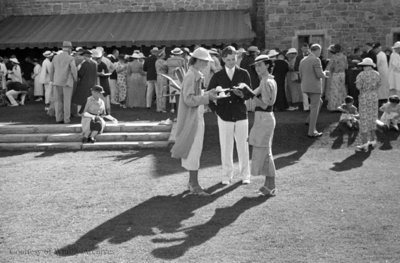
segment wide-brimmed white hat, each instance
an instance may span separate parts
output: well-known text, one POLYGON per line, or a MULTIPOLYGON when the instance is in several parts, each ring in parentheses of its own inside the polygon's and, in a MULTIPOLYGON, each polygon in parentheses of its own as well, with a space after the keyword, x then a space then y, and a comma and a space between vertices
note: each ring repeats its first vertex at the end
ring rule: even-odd
POLYGON ((398 42, 395 42, 394 46, 392 47, 393 49, 398 48, 400 48, 400 41, 396 41, 398 42))
POLYGON ((10 58, 9 60, 14 63, 19 64, 20 64, 17 58, 10 58))
POLYGON ((240 55, 240 53, 244 53, 247 51, 243 48, 239 48, 237 51, 240 55))
POLYGON ((180 48, 176 47, 178 48, 174 48, 171 52, 172 54, 177 55, 181 55, 183 52, 180 48))
POLYGON ((48 50, 44 52, 43 55, 43 56, 47 58, 48 57, 49 57, 54 53, 48 50))
POLYGON ((269 58, 273 58, 279 55, 279 53, 274 49, 273 49, 268 52, 268 56, 269 58))
POLYGON ((296 54, 299 52, 297 52, 296 48, 289 48, 286 54, 296 54))
POLYGON ((255 65, 256 64, 263 61, 271 60, 271 59, 268 55, 262 54, 258 56, 255 58, 254 64, 253 62, 251 65, 255 65))
POLYGON ((139 53, 138 53, 134 53, 130 56, 131 58, 140 59, 141 57, 139 53))
POLYGON ((358 63, 359 66, 370 66, 374 67, 376 66, 372 59, 368 57, 366 58, 365 58, 361 61, 363 62, 358 63))
POLYGON ((92 57, 96 59, 99 58, 103 57, 102 56, 102 52, 100 50, 96 49, 92 50, 92 57))
POLYGON ((200 47, 195 50, 194 51, 194 52, 190 54, 192 56, 190 57, 196 58, 202 60, 209 61, 213 61, 209 53, 209 51, 202 47, 200 47))

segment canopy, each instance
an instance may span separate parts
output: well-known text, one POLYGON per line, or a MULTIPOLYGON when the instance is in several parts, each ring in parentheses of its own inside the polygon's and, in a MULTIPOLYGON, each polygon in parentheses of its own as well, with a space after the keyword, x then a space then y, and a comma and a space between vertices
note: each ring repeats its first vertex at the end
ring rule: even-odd
POLYGON ((11 48, 47 48, 60 47, 63 40, 70 40, 74 46, 94 46, 99 45, 107 47, 115 46, 166 45, 192 45, 197 44, 210 45, 229 44, 233 43, 242 44, 250 43, 254 39, 255 35, 251 28, 249 12, 242 10, 221 10, 217 11, 142 12, 116 13, 81 14, 30 16, 12 16, 0 21, 0 49, 11 48))

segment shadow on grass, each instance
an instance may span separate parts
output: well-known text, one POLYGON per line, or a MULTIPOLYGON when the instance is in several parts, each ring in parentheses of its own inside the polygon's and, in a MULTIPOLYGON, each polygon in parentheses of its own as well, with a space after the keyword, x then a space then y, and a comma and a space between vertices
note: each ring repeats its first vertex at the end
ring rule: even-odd
POLYGON ((212 218, 207 222, 203 224, 191 227, 184 231, 187 237, 170 239, 160 238, 154 238, 152 242, 159 243, 169 243, 183 241, 179 244, 155 249, 151 252, 155 257, 168 260, 176 259, 184 255, 190 248, 201 245, 213 237, 217 235, 219 231, 233 223, 241 214, 250 209, 265 202, 270 197, 244 197, 237 202, 233 206, 221 208, 217 208, 212 218))
POLYGON ((91 230, 81 237, 73 244, 68 245, 55 251, 55 254, 59 256, 70 256, 95 250, 97 249, 99 244, 106 240, 112 244, 121 244, 139 236, 153 236, 160 232, 165 233, 173 233, 181 231, 182 221, 194 216, 194 211, 213 202, 224 195, 234 190, 241 185, 239 182, 221 190, 217 191, 223 185, 217 184, 205 190, 213 195, 205 197, 187 195, 187 191, 177 195, 161 196, 155 196, 113 218, 91 230))
POLYGON ((344 142, 344 137, 346 134, 348 138, 347 142, 347 146, 348 146, 352 145, 355 141, 357 137, 359 132, 358 130, 350 129, 345 126, 345 124, 339 123, 335 128, 330 134, 331 139, 336 137, 331 147, 333 149, 340 149, 344 142))
POLYGON ((367 152, 361 151, 357 151, 352 155, 348 157, 342 161, 333 163, 335 166, 329 169, 331 170, 339 172, 345 171, 357 168, 362 166, 364 161, 371 155, 371 150, 370 148, 367 152))

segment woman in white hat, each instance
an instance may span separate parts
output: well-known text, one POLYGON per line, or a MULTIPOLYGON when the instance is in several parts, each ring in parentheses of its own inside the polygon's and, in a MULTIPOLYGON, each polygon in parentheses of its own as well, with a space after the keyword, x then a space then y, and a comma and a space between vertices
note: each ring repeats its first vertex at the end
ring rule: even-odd
POLYGON ((43 55, 45 58, 42 63, 42 65, 40 75, 40 82, 44 84, 45 111, 49 109, 51 101, 52 93, 50 74, 52 66, 51 61, 53 54, 54 53, 48 50, 43 53, 43 55))
POLYGON ((203 94, 202 89, 203 74, 201 72, 212 59, 206 49, 200 47, 193 52, 189 63, 190 67, 183 80, 177 120, 176 135, 175 143, 171 151, 173 158, 181 158, 182 167, 189 171, 189 181, 188 186, 191 194, 205 196, 210 195, 203 190, 198 181, 198 172, 200 164, 200 157, 202 152, 204 133, 204 121, 203 117, 204 109, 204 105, 209 104, 210 100, 217 100, 217 90, 212 90, 203 94))
MULTIPOLYGON (((187 66, 185 60, 182 56, 183 52, 184 53, 179 47, 175 48, 171 51, 171 55, 167 60, 168 70, 168 74, 172 79, 177 80, 178 80, 176 73, 177 70, 186 71, 187 66)), ((170 96, 170 109, 171 113, 174 113, 176 109, 176 103, 178 99, 179 93, 174 89, 170 87, 169 93, 172 94, 176 94, 176 96, 170 96)))
POLYGON ((146 108, 146 81, 145 79, 146 73, 143 69, 143 64, 140 60, 141 58, 140 53, 133 53, 131 57, 132 61, 128 63, 127 70, 127 88, 126 107, 131 108, 146 108))
POLYGON ((288 61, 289 69, 286 79, 287 83, 287 91, 288 102, 290 105, 288 109, 287 110, 291 111, 298 110, 298 105, 303 102, 303 97, 300 85, 300 81, 299 72, 295 70, 295 66, 296 58, 298 54, 296 48, 291 48, 287 51, 286 56, 288 61))
POLYGON ((392 48, 393 48, 393 51, 390 56, 389 65, 389 71, 388 75, 389 79, 389 83, 390 95, 396 95, 400 96, 400 54, 400 41, 397 41, 392 48))
POLYGON ((9 71, 8 76, 11 80, 12 81, 16 82, 23 83, 22 79, 22 75, 21 71, 20 64, 17 58, 10 58, 9 60, 12 64, 12 68, 10 72, 9 71))
POLYGON ((254 62, 256 72, 261 80, 258 88, 253 91, 257 96, 253 98, 256 105, 255 112, 254 122, 249 135, 249 144, 253 146, 251 169, 251 176, 258 176, 260 175, 265 177, 264 185, 259 190, 259 194, 266 196, 275 196, 275 166, 272 154, 272 143, 274 131, 276 123, 273 111, 273 106, 275 102, 277 94, 277 84, 270 72, 272 71, 273 63, 271 59, 266 55, 259 55, 254 62))
POLYGON ((374 147, 376 145, 375 132, 376 124, 375 122, 378 117, 378 90, 380 86, 380 77, 378 72, 373 69, 376 66, 372 59, 367 57, 363 59, 361 63, 357 64, 362 67, 363 71, 357 76, 356 81, 356 86, 360 93, 359 96, 359 105, 360 125, 360 129, 362 144, 356 147, 359 150, 367 151, 370 146, 374 147))

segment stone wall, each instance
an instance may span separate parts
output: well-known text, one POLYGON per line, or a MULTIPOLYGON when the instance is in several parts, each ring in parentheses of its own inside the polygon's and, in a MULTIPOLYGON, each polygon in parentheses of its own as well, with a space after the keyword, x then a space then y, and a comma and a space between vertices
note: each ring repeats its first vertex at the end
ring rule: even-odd
POLYGON ((384 45, 390 46, 393 43, 391 37, 396 28, 400 26, 400 0, 265 0, 265 43, 267 48, 279 47, 283 48, 287 48, 297 44, 295 39, 297 35, 312 33, 313 34, 321 34, 325 36, 325 47, 331 43, 339 43, 347 49, 370 42, 380 42, 384 45))
POLYGON ((41 15, 64 14, 98 13, 123 12, 140 12, 157 11, 210 10, 246 9, 250 9, 252 5, 252 0, 86 0, 1 0, 0 2, 4 1, 5 5, 4 11, 6 16, 13 15, 41 15))

